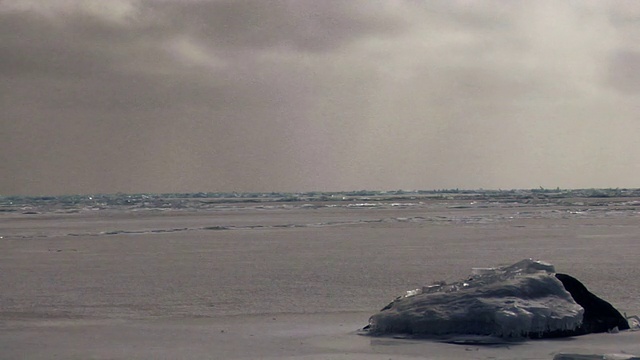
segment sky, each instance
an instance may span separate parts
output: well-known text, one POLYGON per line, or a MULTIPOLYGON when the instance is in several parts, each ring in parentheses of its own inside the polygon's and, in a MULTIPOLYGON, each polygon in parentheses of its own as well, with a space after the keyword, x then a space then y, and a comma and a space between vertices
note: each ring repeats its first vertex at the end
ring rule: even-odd
POLYGON ((158 192, 298 191, 472 189, 640 187, 640 1, 575 0, 497 1, 445 0, 0 0, 0 195, 37 195, 158 192))

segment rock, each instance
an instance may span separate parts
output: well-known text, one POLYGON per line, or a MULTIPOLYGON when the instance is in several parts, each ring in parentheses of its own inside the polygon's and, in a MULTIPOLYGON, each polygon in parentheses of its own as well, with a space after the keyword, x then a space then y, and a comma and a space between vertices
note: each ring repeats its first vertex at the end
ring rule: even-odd
POLYGON ((561 281, 564 287, 571 295, 575 302, 584 308, 584 312, 582 325, 576 330, 574 335, 608 332, 616 328, 619 330, 629 330, 629 324, 625 317, 609 303, 593 294, 578 280, 568 275, 557 273, 555 276, 561 281))
POLYGON ((610 304, 589 292, 577 279, 564 274, 556 274, 553 265, 528 259, 506 267, 474 269, 472 275, 466 280, 450 284, 440 283, 410 291, 396 299, 370 318, 369 323, 363 330, 370 335, 407 334, 414 336, 444 338, 454 336, 481 336, 490 338, 511 339, 561 337, 608 331, 616 327, 621 330, 629 328, 626 319, 610 304))

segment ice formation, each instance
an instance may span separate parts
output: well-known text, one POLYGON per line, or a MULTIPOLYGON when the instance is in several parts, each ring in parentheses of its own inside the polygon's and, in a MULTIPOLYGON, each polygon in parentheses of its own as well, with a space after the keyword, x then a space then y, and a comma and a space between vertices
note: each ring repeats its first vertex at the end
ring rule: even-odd
POLYGON ((640 357, 630 354, 579 354, 565 353, 561 353, 554 356, 553 360, 640 360, 640 357))
MULTIPOLYGON (((378 313, 371 317, 368 325, 363 330, 372 335, 393 334, 408 334, 422 336, 474 335, 504 338, 535 338, 569 336, 593 332, 591 327, 613 327, 609 317, 588 327, 583 324, 585 308, 580 305, 582 293, 576 302, 572 289, 565 288, 566 279, 561 281, 556 275, 553 265, 538 261, 527 259, 510 266, 494 268, 475 268, 468 280, 447 284, 443 282, 410 291, 397 298, 378 313)), ((622 325, 619 318, 624 319, 611 305, 588 292, 580 282, 568 276, 569 280, 577 282, 588 295, 611 307, 613 323, 622 325)), ((611 315, 608 308, 606 316, 611 315)))

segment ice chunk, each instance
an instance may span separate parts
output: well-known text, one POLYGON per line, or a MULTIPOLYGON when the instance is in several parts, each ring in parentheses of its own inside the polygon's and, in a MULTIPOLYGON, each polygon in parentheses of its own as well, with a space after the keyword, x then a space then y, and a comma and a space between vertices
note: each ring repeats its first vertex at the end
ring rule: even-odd
POLYGON ((626 354, 579 354, 561 353, 554 356, 553 360, 640 360, 640 357, 634 355, 626 354))
POLYGON ((466 280, 450 284, 428 287, 428 291, 412 292, 410 296, 399 297, 377 314, 372 316, 366 329, 371 334, 390 334, 397 333, 430 336, 463 335, 478 335, 507 338, 560 336, 563 332, 577 329, 582 323, 584 309, 574 301, 571 295, 554 275, 555 268, 549 264, 528 259, 509 266, 477 270, 466 280))

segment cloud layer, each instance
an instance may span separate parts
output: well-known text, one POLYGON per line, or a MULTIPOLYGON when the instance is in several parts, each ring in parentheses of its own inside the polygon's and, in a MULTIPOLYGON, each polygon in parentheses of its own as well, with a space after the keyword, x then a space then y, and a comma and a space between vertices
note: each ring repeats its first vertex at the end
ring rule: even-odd
POLYGON ((568 1, 435 1, 393 0, 379 1, 248 0, 176 1, 96 1, 53 0, 47 1, 0 1, 0 107, 4 110, 0 123, 0 194, 42 194, 119 192, 230 191, 276 191, 382 189, 580 187, 639 187, 640 166, 635 154, 640 132, 640 45, 640 6, 634 2, 568 1))

